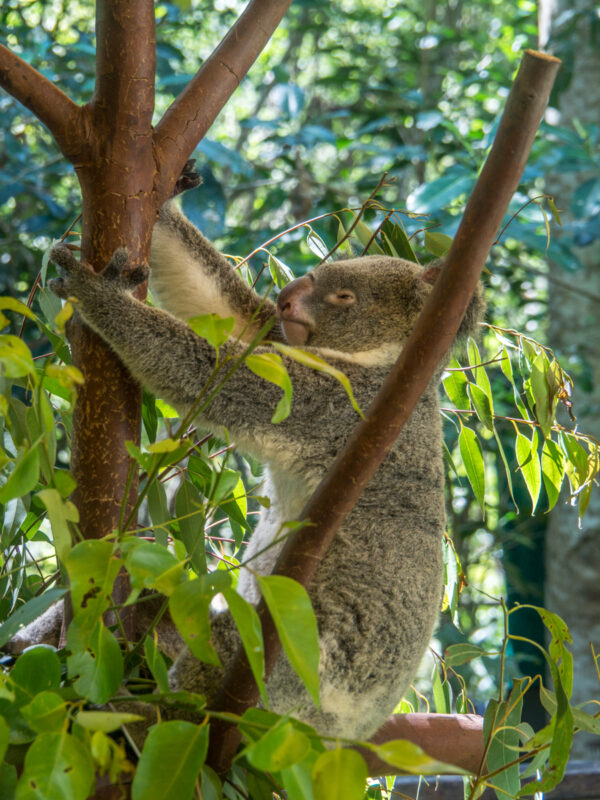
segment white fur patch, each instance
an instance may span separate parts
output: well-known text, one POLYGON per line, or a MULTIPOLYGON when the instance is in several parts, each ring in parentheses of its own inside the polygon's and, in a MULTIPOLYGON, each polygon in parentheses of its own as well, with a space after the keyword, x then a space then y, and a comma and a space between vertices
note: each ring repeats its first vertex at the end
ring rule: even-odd
POLYGON ((369 350, 352 352, 346 352, 328 348, 319 348, 319 353, 326 358, 336 358, 351 363, 366 367, 371 367, 390 366, 394 364, 401 352, 402 346, 397 343, 386 343, 377 348, 369 350))

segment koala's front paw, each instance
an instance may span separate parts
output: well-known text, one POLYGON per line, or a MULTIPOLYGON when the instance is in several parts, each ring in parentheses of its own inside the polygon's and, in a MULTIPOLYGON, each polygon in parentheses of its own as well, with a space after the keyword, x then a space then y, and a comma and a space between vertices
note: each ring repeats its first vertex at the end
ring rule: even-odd
POLYGON ((61 274, 59 278, 53 279, 49 282, 50 289, 61 298, 66 299, 73 296, 78 299, 82 299, 86 294, 86 290, 97 291, 103 286, 109 285, 112 291, 119 290, 130 291, 148 279, 149 270, 146 265, 139 266, 131 270, 123 271, 129 262, 127 250, 123 247, 116 250, 107 266, 102 272, 97 274, 89 267, 76 259, 70 249, 64 245, 58 245, 51 251, 51 259, 59 268, 61 274))

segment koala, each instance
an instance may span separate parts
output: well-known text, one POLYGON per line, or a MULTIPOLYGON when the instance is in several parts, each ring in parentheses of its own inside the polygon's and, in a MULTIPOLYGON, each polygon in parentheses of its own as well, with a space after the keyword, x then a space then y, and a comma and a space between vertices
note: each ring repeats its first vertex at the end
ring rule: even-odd
MULTIPOLYGON (((317 353, 348 376, 360 408, 367 409, 410 334, 439 270, 388 256, 360 257, 324 263, 283 288, 275 302, 261 297, 242 280, 228 262, 170 201, 163 208, 153 231, 150 277, 152 292, 162 308, 148 307, 131 296, 132 288, 147 277, 147 267, 129 268, 126 251, 118 250, 100 275, 78 261, 65 246, 56 247, 51 255, 62 276, 50 285, 61 298, 75 298, 79 315, 111 346, 136 379, 185 415, 193 407, 215 365, 215 350, 186 324, 188 317, 211 312, 236 319, 234 333, 219 352, 239 356, 266 321, 275 321, 268 337, 317 353)), ((442 435, 437 393, 441 364, 403 431, 333 541, 308 590, 319 628, 321 705, 317 709, 283 653, 266 683, 272 711, 294 714, 324 735, 368 739, 387 719, 409 686, 432 635, 442 598, 442 541, 445 525, 442 435)), ((198 417, 197 424, 208 431, 226 427, 239 449, 265 464, 266 491, 271 501, 251 539, 245 554, 252 571, 242 567, 237 591, 253 604, 260 598, 253 572, 270 574, 283 544, 283 523, 297 519, 359 419, 339 381, 283 356, 293 387, 292 413, 277 425, 270 421, 282 391, 241 364, 198 417)), ((228 611, 214 614, 211 635, 223 668, 200 663, 184 645, 170 670, 171 686, 205 694, 209 707, 241 642, 228 611)), ((473 333, 484 308, 480 289, 470 302, 459 336, 473 333)), ((267 341, 255 349, 257 353, 274 352, 267 341)))

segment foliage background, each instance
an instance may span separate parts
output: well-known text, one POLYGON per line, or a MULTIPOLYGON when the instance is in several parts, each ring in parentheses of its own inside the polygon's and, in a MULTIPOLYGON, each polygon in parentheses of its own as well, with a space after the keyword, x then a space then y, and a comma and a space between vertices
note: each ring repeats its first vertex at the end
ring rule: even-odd
MULTIPOLYGON (((437 231, 451 235, 489 145, 522 49, 538 45, 537 5, 532 2, 404 2, 347 0, 328 5, 297 0, 260 58, 197 151, 204 186, 184 199, 187 214, 228 253, 244 256, 282 230, 334 210, 360 205, 385 171, 396 180, 383 193, 384 204, 428 217, 402 218, 409 234, 435 222, 437 231)), ((577 309, 578 273, 600 234, 598 224, 600 185, 597 151, 598 124, 549 113, 510 211, 514 213, 532 197, 552 191, 555 176, 570 177, 566 222, 561 233, 547 242, 546 219, 537 205, 527 205, 511 223, 490 257, 490 319, 503 328, 517 328, 544 343, 548 335, 548 302, 554 285, 566 284, 577 309), (548 260, 557 268, 549 277, 548 260)), ((469 582, 458 613, 460 630, 447 618, 438 631, 439 649, 468 640, 494 650, 503 638, 503 615, 498 605, 486 596, 508 592, 509 602, 544 602, 544 534, 547 518, 542 502, 532 518, 525 484, 515 485, 519 514, 512 503, 493 439, 485 452, 488 512, 485 523, 464 478, 449 477, 450 529, 469 582)), ((0 167, 0 292, 25 299, 50 240, 59 237, 79 213, 77 180, 42 126, 20 104, 1 94, 0 167)), ((9 45, 81 103, 89 99, 94 85, 93 6, 89 3, 3 1, 0 22, 9 45)), ((243 3, 157 3, 158 67, 157 114, 162 112, 233 22, 243 3)), ((39 585, 15 550, 4 547, 5 563, 0 611, 4 617, 20 598, 29 599, 39 585)), ((553 104, 557 108, 574 75, 573 27, 590 12, 584 2, 551 31, 565 63, 553 104)), ((488 659, 468 664, 459 670, 480 707, 498 691, 499 660, 488 659)), ((270 249, 298 275, 315 263, 303 228, 295 228, 270 249)), ((583 390, 593 388, 593 369, 574 343, 561 355, 583 390)), ((510 673, 536 674, 543 667, 534 650, 526 647, 515 651, 510 673)), ((543 629, 538 617, 522 615, 516 631, 543 642, 543 629)), ((337 224, 329 218, 313 225, 329 246, 336 241, 337 224)), ((25 332, 36 356, 48 351, 48 343, 32 325, 25 332)), ((233 540, 241 533, 229 521, 211 532, 233 540)), ((68 437, 59 433, 58 460, 68 463, 68 437)), ((509 390, 494 384, 497 412, 502 413, 502 394, 509 390)), ((250 262, 255 274, 263 267, 266 257, 260 253, 250 262)), ((525 710, 532 722, 541 721, 539 704, 525 710)), ((228 555, 227 542, 218 542, 215 555, 228 555)), ((252 465, 237 465, 250 477, 252 465)), ((5 531, 12 533, 11 520, 5 520, 5 531)), ((585 598, 597 610, 597 598, 585 598)))

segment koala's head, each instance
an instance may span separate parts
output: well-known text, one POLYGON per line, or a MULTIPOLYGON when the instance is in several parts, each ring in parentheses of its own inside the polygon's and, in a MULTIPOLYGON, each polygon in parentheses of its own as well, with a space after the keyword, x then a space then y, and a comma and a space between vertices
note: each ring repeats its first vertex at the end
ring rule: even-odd
POLYGON ((277 300, 277 311, 283 333, 290 345, 327 348, 349 353, 375 350, 384 346, 402 345, 410 333, 439 271, 439 266, 424 268, 401 258, 383 257, 363 257, 341 261, 325 263, 306 275, 289 283, 280 293, 277 300))

